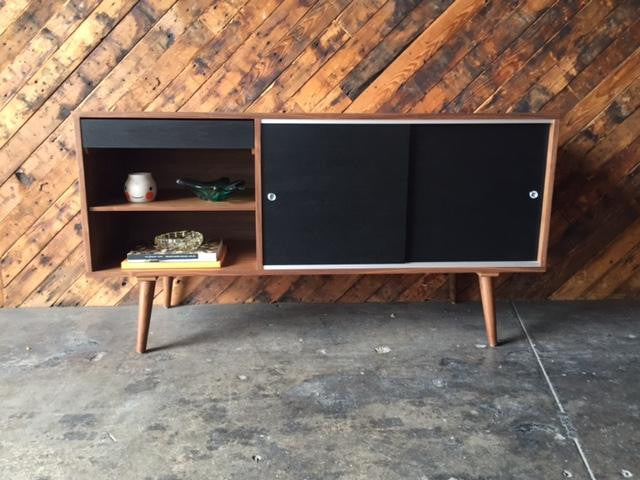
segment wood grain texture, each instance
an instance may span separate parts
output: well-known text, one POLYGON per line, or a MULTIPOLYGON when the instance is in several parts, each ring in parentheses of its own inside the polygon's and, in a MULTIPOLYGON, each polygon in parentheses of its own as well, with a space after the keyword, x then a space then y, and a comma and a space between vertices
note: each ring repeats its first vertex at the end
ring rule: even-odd
MULTIPOLYGON (((634 297, 640 294, 640 29, 639 0, 441 0, 224 0, 214 3, 202 0, 88 0, 81 2, 48 2, 40 0, 16 0, 2 4, 0 15, 0 306, 105 305, 137 303, 136 279, 87 277, 84 270, 74 131, 70 113, 79 108, 85 111, 207 112, 213 110, 234 112, 475 113, 542 112, 560 117, 559 148, 546 273, 502 275, 493 281, 497 297, 572 299, 634 297)), ((172 295, 174 303, 251 302, 379 302, 448 299, 447 275, 329 275, 305 277, 292 274, 260 277, 175 278, 172 295)), ((476 277, 462 274, 456 279, 458 299, 479 299, 476 277)), ((158 285, 154 301, 162 302, 164 289, 158 285)))

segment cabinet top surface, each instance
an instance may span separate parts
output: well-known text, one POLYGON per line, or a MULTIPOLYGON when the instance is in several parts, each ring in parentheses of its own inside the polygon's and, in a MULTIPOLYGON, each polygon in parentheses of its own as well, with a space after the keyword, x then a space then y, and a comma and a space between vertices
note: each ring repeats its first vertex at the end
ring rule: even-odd
POLYGON ((399 114, 387 113, 353 114, 307 113, 257 113, 253 114, 245 113, 225 113, 213 112, 209 113, 197 112, 75 112, 78 119, 87 118, 158 119, 213 119, 262 120, 294 121, 299 120, 331 120, 335 121, 350 120, 367 120, 380 121, 384 120, 429 121, 481 121, 490 120, 494 121, 525 122, 533 121, 537 122, 552 123, 558 120, 558 116, 546 114, 527 113, 491 114, 399 114))

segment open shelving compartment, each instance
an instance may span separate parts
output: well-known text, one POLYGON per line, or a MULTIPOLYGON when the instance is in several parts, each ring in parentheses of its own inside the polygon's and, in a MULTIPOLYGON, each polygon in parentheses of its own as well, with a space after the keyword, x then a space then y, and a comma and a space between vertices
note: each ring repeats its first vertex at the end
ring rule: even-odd
MULTIPOLYGON (((203 233, 206 241, 223 240, 228 247, 222 268, 199 272, 205 275, 254 273, 258 268, 256 229, 255 167, 253 120, 228 121, 181 119, 164 120, 158 119, 78 118, 82 145, 80 162, 86 214, 87 264, 93 274, 106 276, 143 273, 119 268, 120 264, 130 250, 142 245, 152 245, 155 235, 178 230, 195 230, 203 233), (202 200, 176 184, 176 179, 181 177, 202 180, 212 180, 224 176, 233 180, 242 179, 246 184, 245 191, 234 194, 227 201, 214 202, 202 200), (156 199, 147 203, 130 203, 124 199, 123 184, 131 172, 150 172, 158 185, 156 199), (237 122, 242 131, 234 138, 233 134, 218 138, 210 138, 219 121, 227 130, 230 123, 237 122), (178 140, 172 139, 171 134, 180 129, 186 122, 190 122, 189 130, 178 131, 178 140), (93 129, 111 136, 105 139, 90 133, 93 129), (97 121, 101 124, 85 126, 85 121, 97 121), (198 131, 202 124, 210 131, 198 131), (120 126, 126 127, 118 134, 120 126)), ((153 270, 144 273, 159 276, 172 273, 153 270)))

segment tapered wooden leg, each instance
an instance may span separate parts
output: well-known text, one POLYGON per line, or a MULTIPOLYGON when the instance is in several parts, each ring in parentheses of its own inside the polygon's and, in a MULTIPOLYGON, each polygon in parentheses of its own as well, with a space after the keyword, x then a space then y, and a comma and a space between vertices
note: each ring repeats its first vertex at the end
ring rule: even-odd
POLYGON ((171 306, 172 290, 174 277, 166 276, 163 279, 163 289, 164 293, 163 302, 165 308, 170 308, 171 306))
POLYGON ((455 304, 457 300, 456 275, 452 273, 448 275, 448 289, 449 301, 451 304, 455 304))
POLYGON ((139 286, 139 299, 138 322, 138 327, 136 349, 137 353, 145 353, 146 349, 152 308, 154 291, 156 280, 155 278, 138 278, 139 286))
POLYGON ((478 274, 479 278, 480 290, 481 296, 486 330, 488 342, 491 347, 495 347, 497 344, 497 331, 495 314, 495 310, 493 290, 492 279, 498 275, 492 274, 478 274))

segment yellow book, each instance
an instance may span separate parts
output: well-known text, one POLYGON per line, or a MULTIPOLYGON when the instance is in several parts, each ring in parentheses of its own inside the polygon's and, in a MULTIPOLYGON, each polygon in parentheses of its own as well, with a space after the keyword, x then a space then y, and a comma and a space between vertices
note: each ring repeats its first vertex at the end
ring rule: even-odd
POLYGON ((215 261, 179 262, 175 261, 169 262, 130 262, 124 259, 121 263, 121 269, 126 270, 158 270, 181 269, 202 269, 221 268, 221 262, 215 261))
POLYGON ((175 261, 165 262, 161 261, 153 262, 131 262, 126 259, 121 262, 121 269, 126 270, 160 270, 183 269, 210 269, 221 268, 226 253, 226 249, 223 245, 220 261, 175 261))

